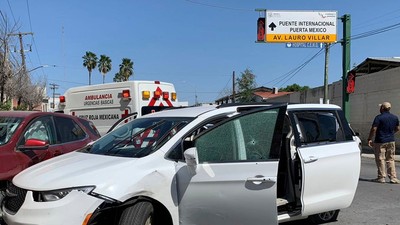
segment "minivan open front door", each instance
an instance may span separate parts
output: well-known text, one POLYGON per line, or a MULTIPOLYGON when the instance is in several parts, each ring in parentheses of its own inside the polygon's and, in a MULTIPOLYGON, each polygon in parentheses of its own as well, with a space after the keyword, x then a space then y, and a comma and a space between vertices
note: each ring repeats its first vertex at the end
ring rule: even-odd
POLYGON ((302 166, 302 185, 301 189, 302 213, 305 216, 345 208, 350 205, 354 197, 359 179, 361 158, 357 142, 353 140, 348 124, 344 119, 340 119, 340 114, 333 110, 328 111, 304 111, 294 112, 291 117, 296 123, 297 143, 298 147, 297 150, 302 166))
POLYGON ((192 224, 201 225, 216 224, 221 225, 244 224, 260 225, 271 224, 277 224, 276 188, 279 153, 281 143, 283 122, 286 111, 286 104, 272 107, 262 107, 255 110, 248 110, 214 125, 194 139, 194 147, 187 150, 196 154, 191 153, 191 163, 178 162, 177 167, 177 184, 179 215, 180 224, 192 224))

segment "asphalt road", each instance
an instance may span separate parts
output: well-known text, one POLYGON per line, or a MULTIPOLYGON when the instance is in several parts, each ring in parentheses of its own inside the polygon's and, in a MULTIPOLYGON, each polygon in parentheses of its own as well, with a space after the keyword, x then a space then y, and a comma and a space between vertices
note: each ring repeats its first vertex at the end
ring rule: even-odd
MULTIPOLYGON (((376 166, 374 160, 371 158, 362 158, 362 164, 359 183, 355 197, 352 204, 349 208, 341 210, 337 221, 328 223, 330 225, 400 225, 400 184, 391 184, 389 183, 383 184, 372 182, 369 180, 376 178, 376 166)), ((309 221, 305 220, 286 223, 282 223, 282 225, 310 225, 309 221)), ((399 178, 400 176, 400 163, 396 162, 396 167, 399 178)))

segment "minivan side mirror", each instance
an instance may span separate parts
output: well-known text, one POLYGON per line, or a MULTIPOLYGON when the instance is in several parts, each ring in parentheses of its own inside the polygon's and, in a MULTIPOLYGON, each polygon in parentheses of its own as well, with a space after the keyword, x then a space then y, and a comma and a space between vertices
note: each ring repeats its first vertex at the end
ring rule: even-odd
POLYGON ((46 141, 38 139, 27 139, 24 145, 18 146, 18 150, 44 150, 48 149, 49 145, 48 141, 46 141))
POLYGON ((188 167, 187 167, 189 171, 190 174, 195 175, 196 173, 197 163, 198 165, 197 148, 195 147, 191 147, 184 151, 184 155, 185 161, 188 167))

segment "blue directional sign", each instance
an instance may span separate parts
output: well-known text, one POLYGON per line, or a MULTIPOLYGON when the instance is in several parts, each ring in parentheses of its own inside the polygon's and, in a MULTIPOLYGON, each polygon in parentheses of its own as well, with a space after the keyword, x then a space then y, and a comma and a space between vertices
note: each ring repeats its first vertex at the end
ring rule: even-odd
POLYGON ((286 43, 286 48, 321 48, 323 47, 323 43, 286 43))

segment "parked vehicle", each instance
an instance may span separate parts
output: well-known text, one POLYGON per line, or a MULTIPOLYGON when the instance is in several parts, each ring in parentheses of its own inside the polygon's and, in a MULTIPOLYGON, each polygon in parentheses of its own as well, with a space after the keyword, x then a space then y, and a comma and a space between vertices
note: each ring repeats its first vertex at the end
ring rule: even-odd
POLYGON ((13 180, 13 185, 9 186, 3 208, 5 213, 4 218, 8 225, 26 224, 55 225, 99 225, 196 224, 207 224, 229 225, 236 224, 273 224, 307 217, 316 222, 325 222, 336 220, 339 210, 351 206, 357 187, 361 163, 358 145, 340 107, 334 105, 302 104, 293 105, 281 104, 242 105, 238 104, 166 110, 140 117, 112 131, 84 149, 40 163, 18 174, 13 180))
POLYGON ((0 113, 0 162, 0 203, 6 187, 6 183, 12 179, 16 174, 30 166, 37 163, 62 154, 76 150, 99 138, 100 136, 93 124, 87 120, 58 113, 18 111, 4 111, 0 113))
POLYGON ((93 122, 102 136, 110 129, 110 127, 120 119, 128 116, 134 114, 134 118, 170 107, 175 107, 183 105, 178 102, 177 95, 173 84, 159 81, 126 81, 95 85, 75 87, 67 90, 64 95, 60 97, 60 111, 72 115, 87 119, 93 122))

